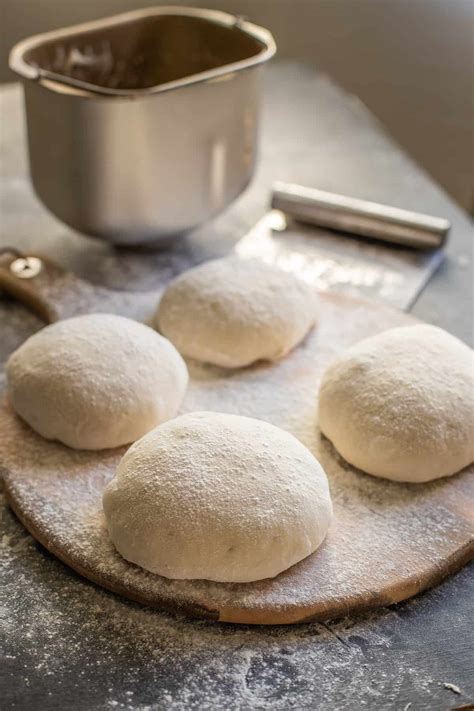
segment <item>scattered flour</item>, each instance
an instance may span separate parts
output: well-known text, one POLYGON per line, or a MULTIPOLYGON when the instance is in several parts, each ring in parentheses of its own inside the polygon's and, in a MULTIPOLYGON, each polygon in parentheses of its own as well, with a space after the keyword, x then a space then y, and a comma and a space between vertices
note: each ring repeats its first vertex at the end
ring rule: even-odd
MULTIPOLYGON (((30 708, 64 709, 64 698, 73 710, 114 708, 147 711, 283 709, 316 709, 383 708, 372 695, 374 689, 383 695, 385 708, 399 711, 414 699, 411 709, 446 709, 453 701, 452 693, 439 685, 446 673, 445 640, 439 640, 439 618, 443 629, 463 630, 463 602, 471 572, 466 569, 429 593, 398 607, 326 625, 312 623, 300 626, 259 628, 218 624, 183 618, 130 603, 84 580, 38 546, 3 503, 0 509, 0 548, 3 584, 1 617, 5 675, 13 709, 30 702, 30 708), (442 661, 442 669, 434 670, 437 659, 442 661), (131 700, 123 689, 134 692, 131 700)), ((345 154, 345 137, 353 134, 354 119, 361 130, 360 153, 371 163, 374 145, 382 162, 388 162, 403 178, 406 197, 439 204, 439 193, 432 195, 402 157, 388 155, 385 136, 375 137, 360 101, 347 110, 347 97, 340 98, 331 81, 299 65, 291 64, 268 76, 265 113, 270 131, 264 134, 266 155, 242 209, 240 201, 202 231, 202 252, 192 262, 226 252, 236 235, 243 234, 264 209, 269 186, 282 159, 282 136, 293 156, 301 155, 302 146, 314 146, 312 159, 285 161, 288 177, 301 182, 314 180, 314 165, 335 166, 327 181, 341 180, 340 161, 326 161, 327 148, 314 141, 314 122, 304 120, 317 92, 320 108, 316 119, 330 131, 337 156, 345 154), (281 116, 281 77, 292 98, 286 105, 305 108, 281 116), (337 105, 340 111, 324 111, 324 107, 337 105)), ((163 284, 190 264, 187 254, 139 253, 135 250, 111 250, 107 244, 69 231, 41 208, 26 180, 26 156, 21 155, 20 171, 4 182, 12 209, 4 215, 4 234, 14 234, 16 244, 23 248, 39 248, 93 283, 116 289, 133 289, 136 293, 109 294, 99 309, 145 320, 152 312, 163 284)), ((11 351, 44 324, 26 310, 1 298, 0 361, 4 361, 11 351)), ((5 153, 23 140, 19 85, 8 85, 8 95, 18 103, 11 124, 15 133, 4 142, 5 153)), ((362 475, 355 477, 351 494, 379 500, 384 490, 362 475)), ((280 422, 299 422, 275 395, 271 415, 280 422)), ((242 403, 250 412, 252 379, 243 392, 242 403)), ((474 688, 464 685, 460 704, 473 700, 474 688)), ((220 384, 209 381, 209 398, 218 400, 220 384)), ((382 201, 385 186, 374 182, 372 186, 382 201)), ((196 368, 196 376, 207 382, 207 374, 196 368)), ((344 469, 333 476, 344 484, 344 469)), ((345 498, 341 487, 336 487, 339 500, 345 498)), ((347 190, 354 178, 347 172, 347 190)), ((455 672, 447 678, 457 681, 455 672)))
MULTIPOLYGON (((36 689, 36 698, 45 684, 55 701, 41 707, 59 709, 58 695, 66 689, 74 696, 75 708, 111 708, 159 711, 164 708, 174 711, 236 709, 285 710, 289 708, 331 711, 349 697, 358 708, 371 707, 403 709, 408 699, 426 696, 426 708, 432 707, 433 697, 444 692, 431 668, 433 660, 423 655, 400 655, 400 638, 410 633, 412 612, 445 600, 444 586, 397 609, 385 609, 328 624, 310 623, 305 625, 260 627, 219 624, 172 615, 131 603, 80 578, 37 545, 0 499, 0 550, 4 599, 0 614, 0 623, 5 669, 25 667, 25 673, 12 681, 25 697, 30 688, 36 689), (396 666, 396 674, 389 673, 390 662, 396 666)), ((466 576, 467 570, 449 582, 451 597, 466 576)), ((439 708, 446 708, 448 700, 440 695, 439 708)), ((462 698, 469 700, 468 689, 462 698)))
POLYGON ((171 580, 156 576, 126 562, 117 554, 107 534, 101 503, 103 489, 114 473, 123 450, 108 450, 97 453, 74 451, 41 439, 20 422, 7 407, 0 411, 1 426, 5 435, 0 444, 0 461, 11 474, 6 474, 6 484, 22 513, 37 528, 37 536, 93 580, 159 607, 179 609, 210 618, 249 620, 289 622, 315 615, 321 619, 343 615, 365 606, 398 601, 407 588, 411 594, 423 588, 435 567, 442 578, 444 562, 468 546, 472 530, 468 511, 463 519, 458 510, 459 499, 469 500, 474 485, 472 471, 421 487, 384 481, 358 472, 342 461, 316 428, 318 382, 323 368, 336 353, 358 338, 410 320, 407 316, 377 307, 372 311, 344 298, 323 296, 320 327, 286 359, 277 364, 264 364, 238 371, 224 371, 189 362, 191 380, 182 411, 214 410, 264 419, 292 433, 317 456, 328 476, 336 516, 325 541, 316 553, 274 579, 247 584, 225 584, 206 581, 171 580))

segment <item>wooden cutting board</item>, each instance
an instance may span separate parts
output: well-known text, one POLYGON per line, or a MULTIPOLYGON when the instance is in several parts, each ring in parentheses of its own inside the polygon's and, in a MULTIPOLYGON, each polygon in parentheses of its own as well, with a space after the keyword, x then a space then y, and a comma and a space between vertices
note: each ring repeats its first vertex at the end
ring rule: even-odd
POLYGON ((176 581, 153 575, 123 560, 115 551, 107 534, 101 504, 102 490, 113 474, 124 449, 95 452, 76 451, 41 438, 18 419, 6 403, 0 408, 0 461, 4 474, 7 499, 21 521, 38 541, 77 572, 99 585, 136 601, 159 608, 222 621, 257 624, 280 624, 335 618, 366 609, 398 602, 434 585, 471 559, 474 553, 474 466, 452 477, 427 484, 409 485, 376 479, 357 470, 343 461, 317 428, 317 395, 320 376, 329 361, 353 342, 395 326, 415 322, 411 317, 376 304, 327 294, 322 296, 319 327, 289 356, 277 364, 264 364, 238 371, 225 371, 189 362, 191 381, 182 411, 215 410, 262 418, 293 433, 315 454, 328 474, 335 513, 334 521, 320 550, 276 578, 248 584, 224 584, 205 581, 176 581))

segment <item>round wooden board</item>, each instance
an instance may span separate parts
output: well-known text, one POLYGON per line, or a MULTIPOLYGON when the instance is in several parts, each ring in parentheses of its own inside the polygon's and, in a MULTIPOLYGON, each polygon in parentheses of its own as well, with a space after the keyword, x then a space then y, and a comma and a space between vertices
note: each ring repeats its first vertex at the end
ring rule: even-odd
POLYGON ((473 523, 474 466, 448 479, 422 485, 407 485, 377 479, 356 470, 343 461, 317 429, 317 395, 319 378, 329 360, 353 342, 394 326, 415 322, 412 318, 376 304, 328 294, 322 296, 319 327, 287 359, 275 364, 263 364, 240 371, 225 371, 189 362, 191 382, 182 411, 215 410, 262 418, 291 432, 313 451, 328 474, 336 516, 325 541, 317 552, 276 578, 249 584, 224 584, 207 581, 175 581, 151 574, 121 559, 109 540, 102 512, 101 495, 124 450, 96 452, 75 451, 40 438, 18 419, 6 403, 0 410, 0 458, 8 501, 24 525, 42 545, 82 575, 108 589, 144 604, 226 622, 261 624, 283 624, 333 618, 403 600, 435 584, 474 557, 473 523))

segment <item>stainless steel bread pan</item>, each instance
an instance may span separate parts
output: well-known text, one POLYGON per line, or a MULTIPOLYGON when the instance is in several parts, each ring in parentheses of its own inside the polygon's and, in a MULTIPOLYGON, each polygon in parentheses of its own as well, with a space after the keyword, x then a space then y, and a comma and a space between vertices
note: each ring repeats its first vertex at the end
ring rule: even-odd
POLYGON ((10 67, 22 77, 25 93, 31 178, 39 198, 62 221, 81 232, 126 245, 154 242, 192 229, 218 214, 244 190, 255 167, 260 94, 259 81, 262 64, 272 57, 276 47, 269 31, 224 12, 177 7, 160 7, 136 11, 32 37, 17 44, 10 54, 10 67))

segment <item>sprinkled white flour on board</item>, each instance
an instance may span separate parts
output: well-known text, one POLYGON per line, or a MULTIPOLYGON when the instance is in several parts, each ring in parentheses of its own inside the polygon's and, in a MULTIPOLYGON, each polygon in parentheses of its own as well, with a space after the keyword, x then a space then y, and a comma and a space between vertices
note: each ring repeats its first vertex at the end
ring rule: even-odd
MULTIPOLYGON (((0 613, 3 634, 4 668, 10 675, 11 708, 19 709, 22 701, 49 711, 123 709, 189 711, 231 711, 305 709, 324 711, 371 708, 401 711, 409 704, 412 711, 440 711, 474 701, 474 682, 469 683, 469 659, 451 652, 463 650, 468 642, 469 587, 473 571, 466 568, 433 590, 397 606, 325 626, 318 623, 279 627, 239 626, 182 618, 132 603, 88 582, 38 546, 3 502, 0 511, 0 557, 3 564, 3 609, 0 613), (442 686, 443 681, 459 685, 464 695, 458 697, 442 686)), ((402 154, 387 148, 388 139, 372 131, 365 107, 356 99, 340 98, 332 82, 299 65, 278 63, 274 76, 269 68, 266 115, 270 118, 263 136, 267 149, 253 188, 246 192, 247 209, 231 208, 213 235, 213 224, 204 226, 205 237, 212 247, 209 257, 227 251, 224 235, 242 234, 265 209, 268 187, 279 169, 296 182, 315 182, 315 164, 330 188, 360 189, 360 172, 340 170, 347 161, 347 136, 356 141, 367 180, 375 152, 386 182, 374 178, 368 187, 381 202, 394 190, 415 209, 424 203, 432 210, 448 203, 436 187, 427 186, 402 154), (309 114, 330 132, 334 160, 328 162, 325 142, 314 142, 314 122, 305 120, 309 114), (303 160, 288 160, 287 152, 299 158, 302 144, 315 150, 303 160), (278 113, 281 106, 298 107, 294 115, 278 113), (292 100, 281 102, 281 86, 292 100), (314 96, 318 97, 319 110, 314 113, 314 96), (361 137, 353 131, 354 120, 361 137)), ((56 220, 48 216, 25 183, 15 178, 6 183, 15 211, 5 215, 5 233, 13 235, 20 247, 37 246, 87 279, 114 288, 153 289, 169 253, 139 255, 129 250, 114 252, 105 243, 69 232, 56 220)), ((25 309, 2 300, 1 360, 43 323, 25 309)), ((20 85, 9 84, 5 91, 20 102, 20 85)), ((433 302, 432 317, 446 318, 446 312, 433 302)), ((24 129, 17 110, 13 124, 16 132, 24 129)), ((155 307, 156 295, 151 297, 142 318, 155 307)), ((9 152, 17 139, 5 131, 9 152)), ((454 332, 463 323, 453 312, 454 332)), ((111 302, 111 311, 127 315, 111 302)), ((451 247, 451 261, 457 248, 455 238, 451 247)), ((26 171, 26 159, 22 156, 22 176, 26 171)))
MULTIPOLYGON (((86 581, 43 551, 4 505, 0 495, 0 554, 5 605, 0 611, 0 633, 4 639, 4 666, 28 659, 28 671, 15 680, 19 693, 48 684, 52 697, 47 709, 58 709, 57 696, 63 686, 74 692, 76 708, 161 710, 184 711, 257 709, 283 711, 289 708, 334 711, 340 699, 351 698, 363 707, 404 709, 399 699, 426 698, 426 708, 445 709, 452 702, 452 693, 441 685, 445 678, 436 674, 436 668, 426 672, 420 659, 401 653, 400 642, 409 631, 414 610, 445 610, 446 598, 460 591, 469 571, 462 572, 449 582, 449 593, 445 585, 404 605, 401 612, 395 608, 360 615, 328 625, 314 622, 303 625, 260 627, 214 623, 161 612, 127 601, 86 581), (95 706, 96 687, 102 689, 107 676, 109 694, 104 704, 102 692, 95 706), (379 670, 381 666, 387 669, 396 658, 396 675, 379 670), (437 705, 433 705, 433 696, 441 694, 437 705)), ((470 701, 469 691, 464 688, 459 703, 470 701)))
POLYGON ((223 371, 190 362, 191 383, 182 411, 215 410, 265 419, 297 436, 318 458, 328 475, 336 516, 323 546, 313 555, 274 579, 248 584, 222 584, 205 581, 166 580, 125 562, 116 552, 107 535, 101 504, 101 495, 106 482, 112 477, 122 451, 94 453, 75 451, 42 440, 19 421, 7 408, 2 410, 1 421, 6 436, 0 446, 0 462, 13 473, 5 478, 17 509, 49 547, 89 577, 131 597, 159 607, 167 607, 219 619, 260 622, 290 622, 316 615, 322 619, 339 616, 356 609, 398 601, 443 577, 453 560, 465 561, 472 534, 472 518, 459 502, 469 500, 474 484, 472 469, 451 478, 419 487, 378 480, 348 467, 318 432, 316 424, 316 396, 321 370, 332 356, 351 342, 391 326, 405 323, 411 319, 381 307, 324 296, 320 325, 293 354, 277 364, 263 364, 240 371, 223 371), (21 447, 11 444, 21 440, 21 447))

